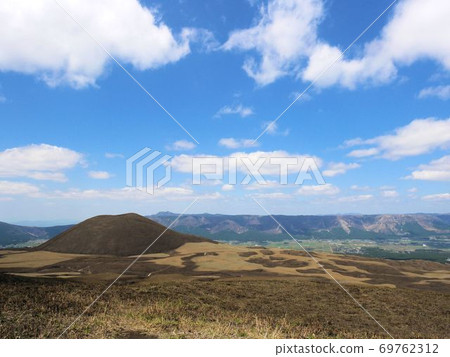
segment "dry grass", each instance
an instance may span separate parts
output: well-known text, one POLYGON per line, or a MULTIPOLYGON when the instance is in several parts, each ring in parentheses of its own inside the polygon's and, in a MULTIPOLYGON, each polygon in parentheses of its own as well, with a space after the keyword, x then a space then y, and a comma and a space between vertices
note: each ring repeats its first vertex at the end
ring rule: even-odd
MULTIPOLYGON (((197 243, 187 243, 168 253, 153 253, 144 255, 130 270, 127 274, 139 279, 144 279, 151 275, 152 280, 161 274, 191 277, 206 275, 217 276, 222 279, 233 276, 239 278, 248 277, 257 278, 278 277, 329 278, 318 264, 302 251, 291 251, 274 248, 270 249, 260 248, 256 249, 204 242, 197 243)), ((312 253, 322 266, 339 281, 346 284, 367 285, 383 287, 405 287, 419 289, 437 290, 450 292, 450 265, 423 261, 407 261, 403 262, 352 256, 317 253, 312 253)), ((89 279, 97 281, 119 274, 132 262, 134 256, 126 257, 79 255, 45 252, 19 252, 0 251, 0 272, 15 273, 25 276, 44 277, 78 277, 83 280, 89 279)), ((173 280, 169 275, 167 280, 173 280)))
MULTIPOLYGON (((384 333, 337 285, 324 281, 310 281, 295 279, 281 280, 263 280, 143 282, 131 285, 126 280, 111 289, 92 308, 66 335, 71 338, 131 338, 136 337, 159 338, 371 338, 386 338, 384 333)), ((58 336, 76 317, 106 286, 106 282, 94 284, 48 279, 33 279, 0 275, 0 335, 5 338, 46 338, 58 336)), ((449 338, 450 313, 449 294, 407 289, 389 289, 373 287, 351 286, 350 291, 388 330, 396 338, 449 338)))
POLYGON ((55 264, 72 259, 83 256, 84 255, 69 254, 57 253, 53 252, 41 251, 30 252, 24 251, 23 252, 7 251, 0 251, 3 255, 0 260, 0 269, 19 268, 40 268, 48 265, 55 264))

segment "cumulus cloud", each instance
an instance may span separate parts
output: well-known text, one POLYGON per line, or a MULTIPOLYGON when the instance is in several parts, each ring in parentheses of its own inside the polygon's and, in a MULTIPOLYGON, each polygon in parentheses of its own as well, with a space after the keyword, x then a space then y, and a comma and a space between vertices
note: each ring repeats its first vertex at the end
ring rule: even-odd
POLYGON ((225 184, 222 186, 222 190, 225 191, 233 191, 234 189, 234 185, 229 184, 225 184))
POLYGON ((38 187, 34 185, 27 183, 23 182, 1 181, 0 182, 0 194, 15 195, 31 195, 36 194, 40 191, 38 187))
POLYGON ((450 85, 444 85, 446 86, 441 86, 429 87, 425 88, 420 91, 418 96, 419 98, 436 97, 442 100, 446 100, 450 99, 450 85))
POLYGON ((227 138, 223 138, 219 140, 218 144, 221 146, 231 149, 244 148, 257 147, 259 144, 252 139, 243 139, 227 138))
POLYGON ((366 186, 352 185, 350 188, 355 191, 367 191, 371 190, 371 187, 370 186, 366 186))
MULTIPOLYGON (((450 43, 446 35, 450 32, 450 23, 447 19, 450 15, 450 3, 446 0, 404 0, 396 5, 390 21, 386 24, 377 38, 364 44, 361 56, 348 59, 344 58, 339 61, 318 80, 317 85, 324 87, 337 84, 349 88, 353 88, 360 83, 385 83, 391 81, 397 76, 398 68, 402 66, 407 66, 419 60, 426 59, 433 60, 446 70, 450 70, 450 43)), ((310 81, 314 79, 326 68, 342 54, 341 49, 320 40, 310 56, 308 64, 301 74, 303 80, 310 81)))
MULTIPOLYGON (((105 68, 110 58, 87 33, 64 12, 55 1, 36 0, 32 1, 0 1, 0 71, 13 71, 37 76, 51 86, 66 84, 76 88, 80 88, 95 84, 97 79, 105 72, 105 68)), ((191 39, 206 38, 192 29, 184 29, 178 37, 160 18, 156 11, 141 5, 138 0, 99 0, 95 1, 81 0, 61 0, 61 3, 80 24, 120 62, 130 64, 138 70, 153 69, 178 60, 190 53, 189 43, 191 39)))
POLYGON ((340 202, 356 202, 365 201, 369 200, 373 198, 373 195, 369 194, 365 194, 363 195, 356 195, 340 197, 338 200, 340 202))
POLYGON ((219 109, 217 113, 213 116, 217 118, 218 118, 225 115, 238 115, 243 118, 254 114, 254 112, 252 108, 239 104, 240 105, 225 106, 219 109))
POLYGON ((439 194, 434 194, 428 195, 421 197, 425 200, 434 201, 446 200, 450 200, 450 193, 437 193, 439 194))
POLYGON ((360 165, 356 163, 343 163, 341 162, 337 163, 333 163, 333 162, 328 164, 327 169, 323 171, 323 176, 328 177, 333 177, 341 174, 345 174, 348 170, 355 169, 360 167, 360 165))
POLYGON ((381 192, 382 197, 389 198, 394 198, 399 196, 399 193, 395 190, 385 190, 381 192))
POLYGON ((62 190, 44 191, 39 189, 39 187, 26 183, 20 182, 0 181, 0 194, 17 195, 22 195, 33 198, 73 200, 97 200, 101 199, 117 201, 145 201, 152 200, 175 201, 191 201, 195 198, 210 200, 218 199, 222 197, 220 193, 216 192, 199 194, 190 188, 179 186, 168 186, 161 187, 155 190, 153 195, 150 195, 146 192, 133 187, 129 187, 105 189, 88 189, 84 190, 76 189, 62 190))
POLYGON ((450 155, 448 155, 432 161, 428 164, 419 166, 418 170, 413 171, 407 178, 412 179, 418 180, 437 181, 450 181, 450 155))
POLYGON ((314 195, 335 195, 339 193, 340 189, 337 187, 333 185, 328 183, 329 184, 319 185, 307 185, 300 187, 300 189, 296 192, 300 195, 305 195, 309 196, 314 195))
POLYGON ((192 189, 181 187, 162 187, 155 190, 154 194, 150 195, 146 192, 133 187, 126 187, 122 188, 118 188, 101 190, 93 189, 81 190, 75 189, 64 191, 56 191, 45 193, 45 198, 72 199, 99 199, 122 200, 148 200, 154 197, 162 197, 171 200, 178 200, 191 197, 194 193, 192 189))
MULTIPOLYGON (((232 159, 235 164, 237 172, 247 174, 254 169, 256 174, 281 177, 283 169, 286 169, 288 175, 297 175, 301 172, 305 171, 309 174, 312 170, 320 168, 322 164, 321 158, 313 156, 290 153, 282 150, 276 150, 274 151, 235 152, 227 156, 207 155, 189 155, 185 154, 174 156, 170 163, 173 170, 184 173, 193 173, 193 161, 196 160, 203 165, 211 165, 216 168, 218 164, 223 165, 223 171, 229 171, 229 164, 232 159)), ((276 183, 269 180, 265 180, 265 184, 256 186, 260 188, 273 187, 276 183)), ((316 173, 312 172, 311 179, 318 179, 315 175, 316 173)), ((253 185, 246 185, 246 188, 251 189, 253 185)))
POLYGON ((379 151, 377 148, 371 148, 367 149, 360 149, 352 150, 347 156, 351 157, 360 158, 376 155, 380 152, 379 151))
POLYGON ((233 153, 228 157, 237 158, 238 169, 243 172, 248 172, 248 165, 252 165, 259 166, 259 171, 261 174, 270 175, 280 175, 282 165, 287 164, 286 159, 290 161, 287 168, 287 172, 293 174, 297 174, 301 171, 306 160, 309 162, 313 161, 314 165, 318 168, 322 165, 322 161, 320 158, 307 155, 295 154, 287 152, 283 150, 276 150, 274 151, 237 152, 233 153))
POLYGON ((243 66, 244 71, 260 85, 266 85, 273 82, 277 79, 288 74, 293 71, 297 71, 300 61, 304 60, 311 52, 317 40, 317 26, 323 14, 322 0, 270 0, 267 5, 261 5, 259 18, 255 26, 245 29, 232 32, 227 42, 223 45, 223 49, 228 50, 236 49, 244 51, 254 51, 258 52, 258 57, 248 57, 243 66))
POLYGON ((267 181, 263 184, 257 183, 259 182, 254 182, 250 184, 245 186, 245 189, 248 190, 252 191, 259 190, 282 189, 294 187, 294 185, 290 184, 285 185, 280 183, 279 181, 271 180, 265 180, 267 181))
POLYGON ((105 171, 89 171, 88 173, 89 177, 93 178, 94 179, 107 179, 111 178, 111 174, 105 171))
POLYGON ((166 146, 166 149, 169 150, 177 151, 190 150, 194 149, 196 146, 196 144, 190 141, 184 140, 179 140, 177 141, 176 141, 170 145, 166 146))
POLYGON ((376 155, 391 160, 396 160, 405 157, 418 155, 428 153, 436 149, 445 149, 450 147, 450 119, 445 119, 441 120, 432 118, 426 119, 417 119, 405 126, 396 129, 393 134, 385 135, 366 140, 356 139, 347 141, 345 145, 367 145, 372 147, 365 149, 358 149, 352 151, 347 155, 353 157, 367 157, 376 155))
POLYGON ((27 177, 39 180, 66 181, 67 179, 62 171, 70 169, 83 162, 83 155, 70 149, 44 144, 37 145, 33 144, 28 146, 19 147, 3 150, 0 154, 0 177, 27 177))
POLYGON ((446 36, 450 31, 450 3, 446 0, 403 0, 394 6, 392 15, 377 37, 361 45, 357 55, 351 57, 343 56, 343 49, 329 43, 318 35, 318 26, 324 17, 324 0, 269 0, 267 6, 262 5, 254 26, 231 33, 228 40, 223 46, 224 50, 238 49, 244 51, 255 51, 259 55, 247 58, 243 67, 247 74, 260 85, 266 85, 285 75, 290 75, 298 77, 305 81, 317 80, 316 85, 322 87, 337 85, 352 89, 358 85, 367 83, 378 84, 387 83, 396 78, 399 67, 408 66, 419 60, 426 59, 431 60, 440 65, 446 71, 450 71, 450 42, 446 36), (333 63, 332 67, 324 72, 333 63))

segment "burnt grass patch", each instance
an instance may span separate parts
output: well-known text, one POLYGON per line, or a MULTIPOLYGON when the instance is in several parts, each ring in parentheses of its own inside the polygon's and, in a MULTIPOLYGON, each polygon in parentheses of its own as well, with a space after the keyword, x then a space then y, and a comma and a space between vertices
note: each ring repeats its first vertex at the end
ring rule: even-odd
POLYGON ((249 252, 243 252, 239 253, 239 256, 244 257, 248 257, 252 256, 257 255, 257 253, 252 251, 247 251, 249 252))
POLYGON ((265 267, 287 267, 296 268, 305 267, 309 265, 308 262, 299 261, 294 259, 280 260, 268 259, 260 257, 258 258, 253 258, 247 259, 247 262, 263 265, 265 267))

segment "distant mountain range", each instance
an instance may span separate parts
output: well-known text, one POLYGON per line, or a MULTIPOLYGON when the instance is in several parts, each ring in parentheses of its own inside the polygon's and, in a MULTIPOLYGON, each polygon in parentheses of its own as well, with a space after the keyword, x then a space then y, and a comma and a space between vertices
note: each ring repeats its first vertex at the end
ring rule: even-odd
POLYGON ((47 227, 33 227, 16 225, 0 222, 0 247, 21 246, 30 246, 38 244, 47 240, 66 230, 72 226, 70 225, 47 227))
MULTIPOLYGON (((430 240, 433 246, 443 247, 440 242, 445 242, 446 247, 450 239, 450 214, 386 214, 382 215, 337 215, 315 216, 292 216, 278 215, 274 216, 291 234, 302 239, 347 239, 396 240, 402 239, 421 240, 430 240)), ((270 216, 242 215, 195 214, 181 216, 171 228, 179 232, 192 234, 222 241, 237 242, 256 242, 281 241, 289 238, 278 224, 270 216)), ((19 245, 35 245, 47 240, 72 227, 72 225, 48 227, 29 227, 9 224, 0 222, 0 247, 19 245)), ((147 217, 167 227, 177 218, 177 214, 169 212, 162 212, 147 217)))
MULTIPOLYGON (((337 215, 315 216, 296 216, 274 215, 275 219, 292 235, 306 239, 316 238, 321 239, 362 239, 381 240, 407 238, 414 239, 429 239, 450 238, 450 214, 397 214, 389 215, 337 215)), ((233 241, 274 241, 287 239, 288 237, 280 226, 270 216, 240 215, 226 215, 197 214, 193 215, 185 215, 179 218, 171 228, 186 233, 196 234, 218 240, 233 241)), ((169 212, 164 212, 148 217, 166 226, 170 225, 175 220, 177 216, 169 212)))

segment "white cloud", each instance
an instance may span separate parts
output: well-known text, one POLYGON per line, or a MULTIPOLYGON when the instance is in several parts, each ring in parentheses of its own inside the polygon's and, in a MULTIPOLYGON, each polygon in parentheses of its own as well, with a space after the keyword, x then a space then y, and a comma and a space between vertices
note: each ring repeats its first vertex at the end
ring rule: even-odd
MULTIPOLYGON (((450 3, 446 0, 404 0, 395 6, 394 13, 387 25, 383 28, 379 37, 365 44, 362 51, 362 55, 351 59, 342 59, 321 77, 317 84, 324 87, 336 84, 349 88, 354 88, 357 84, 369 82, 376 83, 385 83, 394 79, 397 75, 398 67, 410 65, 415 62, 422 59, 430 59, 441 65, 446 71, 450 70, 450 42, 446 36, 450 31, 450 23, 447 19, 450 15, 450 3)), ((302 73, 302 79, 311 81, 341 55, 341 50, 320 40, 310 57, 308 65, 302 73)))
POLYGON ((387 185, 382 185, 384 186, 380 186, 379 189, 382 190, 394 190, 395 188, 395 186, 387 185))
POLYGON ((234 185, 229 184, 225 184, 222 186, 222 190, 225 191, 233 191, 234 189, 234 185))
POLYGON ((120 158, 124 158, 124 155, 119 153, 111 153, 107 152, 106 154, 105 152, 105 157, 109 159, 120 158))
POLYGON ((350 188, 355 191, 369 191, 371 189, 370 186, 366 186, 352 185, 350 188))
MULTIPOLYGON (((221 198, 221 194, 217 192, 207 193, 196 193, 191 187, 175 186, 166 186, 156 189, 152 195, 148 194, 145 190, 141 190, 134 187, 129 187, 105 189, 90 189, 82 190, 78 189, 60 190, 42 190, 37 186, 25 182, 3 181, 0 180, 0 195, 22 195, 27 197, 47 200, 54 199, 93 200, 97 200, 102 199, 118 201, 146 201, 151 200, 176 201, 191 201, 197 198, 204 200, 213 200, 221 198)), ((7 197, 2 197, 9 200, 11 199, 7 197)))
POLYGON ((278 181, 272 180, 267 180, 264 184, 256 182, 252 182, 252 183, 245 186, 244 189, 252 191, 266 189, 282 189, 291 188, 295 186, 291 184, 282 184, 278 181))
MULTIPOLYGON (((318 157, 291 153, 281 150, 274 151, 235 152, 227 156, 207 155, 204 154, 194 155, 181 154, 173 157, 170 163, 173 170, 185 173, 192 173, 193 163, 193 159, 202 159, 204 164, 215 164, 219 160, 223 161, 224 171, 228 171, 228 162, 230 158, 236 159, 237 170, 242 173, 248 173, 248 169, 244 162, 255 164, 256 167, 257 161, 261 163, 258 171, 263 175, 280 176, 280 168, 279 159, 283 160, 287 158, 293 161, 288 166, 288 174, 298 174, 306 159, 313 159, 317 167, 322 166, 322 160, 318 157)), ((266 181, 266 185, 271 185, 272 181, 266 181)), ((308 166, 307 168, 312 168, 308 166)))
POLYGON ((305 81, 312 81, 321 75, 315 85, 322 87, 337 85, 352 89, 359 84, 378 84, 390 82, 397 77, 398 69, 403 66, 408 66, 417 61, 425 59, 431 60, 440 65, 446 71, 450 71, 450 42, 446 36, 450 31, 450 2, 446 0, 409 0, 399 1, 390 12, 394 13, 376 38, 361 45, 357 55, 350 57, 342 56, 326 73, 321 73, 342 55, 342 49, 332 45, 318 36, 318 25, 324 16, 324 0, 269 0, 267 6, 262 5, 259 17, 253 27, 233 32, 223 46, 225 50, 238 49, 244 51, 256 51, 258 56, 249 57, 245 62, 243 67, 247 74, 260 85, 266 85, 285 75, 294 75, 305 81))
POLYGON ((439 181, 450 181, 450 155, 440 157, 442 158, 432 161, 428 164, 419 166, 419 169, 412 172, 412 174, 406 178, 418 180, 439 181))
POLYGON ((270 0, 266 6, 262 5, 260 11, 260 17, 256 25, 250 28, 233 32, 223 46, 225 50, 237 49, 245 51, 256 50, 260 58, 251 57, 246 60, 243 67, 247 74, 260 85, 266 85, 273 82, 277 79, 288 74, 292 71, 296 72, 301 60, 306 58, 311 52, 317 40, 316 35, 316 30, 323 13, 322 0, 270 0))
POLYGON ((341 163, 329 163, 326 170, 323 171, 323 176, 328 177, 334 177, 334 176, 346 173, 348 170, 355 169, 360 167, 360 165, 356 163, 350 163, 348 164, 340 162, 341 163))
MULTIPOLYGON (((7 0, 0 3, 0 71, 12 71, 35 75, 42 79, 50 86, 65 84, 78 88, 93 85, 100 76, 105 73, 105 68, 110 59, 94 40, 60 8, 56 2, 45 0, 11 2, 7 0)), ((155 10, 142 6, 138 0, 99 0, 95 1, 83 0, 61 0, 62 4, 74 18, 120 62, 132 64, 138 70, 152 69, 178 60, 190 52, 189 43, 191 37, 195 40, 198 34, 191 29, 184 29, 177 39, 171 29, 161 21, 155 10)))
POLYGON ((268 199, 272 200, 285 199, 292 199, 292 195, 280 192, 275 192, 271 193, 259 193, 253 194, 249 197, 252 197, 256 199, 268 199))
POLYGON ((247 117, 254 114, 254 112, 252 108, 251 107, 247 107, 240 104, 239 105, 229 106, 225 106, 219 109, 219 111, 213 116, 217 118, 226 115, 238 115, 242 117, 242 118, 247 117))
POLYGON ((444 200, 450 200, 450 193, 438 193, 440 194, 434 194, 428 195, 421 197, 425 200, 435 201, 444 200))
POLYGON ((182 37, 191 41, 195 43, 199 44, 199 48, 200 52, 210 52, 215 50, 219 48, 220 46, 219 42, 216 39, 214 35, 211 31, 205 29, 197 28, 185 28, 182 32, 182 37))
POLYGON ((418 192, 418 189, 415 187, 413 187, 407 190, 409 191, 407 192, 414 193, 418 192))
POLYGON ((360 149, 351 151, 347 156, 358 157, 364 157, 377 155, 390 160, 396 160, 405 157, 418 155, 427 153, 437 149, 445 149, 450 147, 450 119, 441 119, 429 118, 427 119, 417 119, 405 126, 396 129, 393 134, 385 135, 366 140, 359 139, 345 142, 348 147, 350 141, 354 145, 368 145, 373 146, 367 149, 360 149))
POLYGON ((27 177, 40 180, 67 181, 62 171, 72 168, 78 164, 82 163, 83 155, 70 149, 44 144, 12 148, 0 152, 0 177, 27 177))
POLYGON ((375 155, 379 153, 379 150, 376 148, 370 148, 368 149, 359 149, 351 151, 347 156, 351 157, 360 158, 371 156, 375 155))
POLYGON ((44 180, 60 182, 66 182, 67 178, 65 174, 61 172, 29 172, 26 176, 33 179, 40 180, 44 180))
POLYGON ((357 202, 369 200, 373 198, 373 195, 369 194, 366 194, 362 195, 357 195, 340 197, 338 200, 340 202, 357 202))
POLYGON ((194 149, 197 146, 193 142, 185 140, 180 140, 176 141, 170 145, 166 146, 166 149, 169 150, 177 151, 190 150, 194 149))
POLYGON ((218 144, 221 146, 231 149, 244 148, 257 147, 259 144, 252 139, 243 139, 227 138, 223 138, 219 140, 218 144))
POLYGON ((306 159, 313 159, 317 167, 322 166, 322 160, 319 158, 306 155, 294 154, 281 150, 277 150, 273 151, 238 152, 233 153, 228 157, 237 158, 238 168, 241 172, 247 173, 248 169, 243 162, 246 161, 255 164, 264 161, 259 170, 262 175, 268 175, 279 176, 281 171, 280 168, 280 164, 277 164, 278 160, 290 159, 294 162, 288 166, 288 173, 293 174, 298 174, 300 171, 306 159))
POLYGON ((399 196, 399 193, 395 190, 385 190, 381 192, 381 195, 386 198, 394 198, 399 196))
POLYGON ((78 200, 101 199, 120 201, 144 201, 161 199, 165 201, 191 201, 195 198, 206 199, 216 199, 221 198, 221 194, 216 192, 213 193, 197 194, 190 188, 180 187, 162 187, 155 190, 153 195, 150 195, 146 192, 133 187, 124 187, 124 188, 97 190, 96 189, 80 190, 74 189, 66 191, 57 191, 42 193, 39 196, 48 199, 74 199, 78 200))
MULTIPOLYGON (((192 174, 193 168, 193 162, 194 156, 186 154, 182 154, 173 157, 170 162, 170 165, 174 171, 180 172, 183 173, 188 173, 192 174)), ((195 155, 195 158, 201 158, 206 160, 207 158, 214 159, 218 157, 218 156, 211 155, 207 155, 199 154, 200 155, 195 155)))
POLYGON ((299 193, 297 194, 310 196, 311 195, 335 195, 339 193, 340 189, 337 187, 331 184, 325 184, 323 185, 309 185, 300 187, 300 189, 296 192, 299 193))
POLYGON ((0 194, 15 195, 29 195, 36 194, 40 191, 38 187, 34 185, 27 183, 23 182, 1 181, 0 182, 0 194))
POLYGON ((285 129, 284 131, 280 131, 277 123, 273 121, 269 122, 264 122, 262 126, 266 133, 270 135, 276 135, 285 136, 289 135, 289 129, 285 129))
POLYGON ((436 97, 442 100, 446 100, 450 99, 450 85, 446 85, 444 86, 428 87, 421 90, 418 96, 419 98, 436 97))
POLYGON ((88 173, 89 177, 93 178, 94 179, 107 179, 111 178, 111 174, 105 171, 89 171, 88 173))

